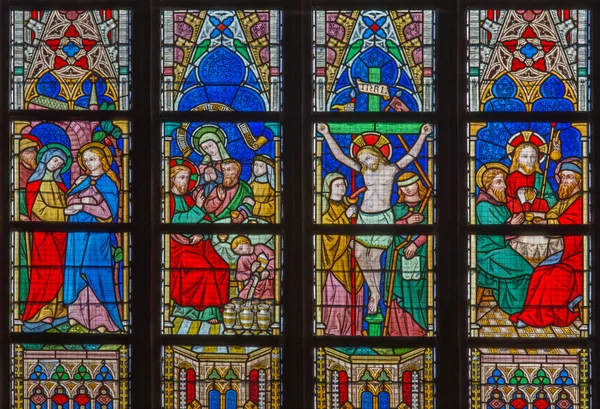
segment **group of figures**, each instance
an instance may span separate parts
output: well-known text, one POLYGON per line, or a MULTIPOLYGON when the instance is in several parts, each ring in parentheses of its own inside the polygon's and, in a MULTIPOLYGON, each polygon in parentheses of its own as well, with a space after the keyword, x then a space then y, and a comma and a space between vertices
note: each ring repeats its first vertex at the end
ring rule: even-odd
MULTIPOLYGON (((227 123, 217 124, 193 123, 184 124, 173 131, 176 136, 173 140, 166 139, 165 148, 169 153, 169 189, 165 198, 165 208, 169 210, 167 220, 172 223, 200 224, 209 223, 239 224, 243 223, 260 224, 276 223, 279 219, 279 166, 269 154, 255 151, 274 153, 273 131, 264 124, 239 124, 227 123), (262 133, 255 144, 248 144, 240 129, 262 133), (243 164, 251 164, 247 169, 243 164)), ((273 301, 276 297, 276 256, 279 238, 272 235, 243 235, 171 234, 169 242, 169 298, 172 302, 170 315, 177 323, 170 322, 178 328, 182 320, 206 322, 213 325, 221 323, 223 309, 232 298, 247 300, 273 301), (238 288, 232 293, 230 287, 238 288)))
MULTIPOLYGON (((319 236, 320 246, 319 274, 325 274, 322 292, 322 323, 325 335, 360 335, 425 336, 430 329, 430 288, 433 284, 428 274, 432 244, 427 235, 398 235, 357 234, 353 236, 332 234, 319 236)), ((357 188, 356 181, 352 182, 351 194, 346 196, 349 186, 347 177, 341 172, 329 172, 323 177, 321 222, 325 224, 398 225, 426 224, 433 192, 433 184, 417 159, 428 136, 433 133, 433 126, 426 124, 422 126, 412 148, 406 150, 406 154, 394 162, 390 160, 392 147, 385 135, 371 131, 353 137, 349 155, 343 152, 327 124, 318 124, 317 131, 324 137, 333 158, 332 164, 343 165, 351 169, 354 176, 360 175, 363 185, 357 188), (417 172, 405 170, 410 164, 417 172), (398 199, 392 205, 392 196, 398 199)), ((323 168, 328 168, 328 158, 324 158, 323 168)))
MULTIPOLYGON (((501 162, 484 162, 477 170, 476 179, 478 193, 475 203, 476 223, 482 225, 502 224, 519 225, 563 225, 588 223, 584 214, 587 191, 587 163, 579 156, 563 157, 563 149, 574 151, 570 146, 582 136, 568 124, 552 124, 548 143, 538 132, 527 130, 518 131, 508 139, 506 149, 509 166, 501 162), (561 147, 562 131, 565 148, 561 147), (550 183, 549 177, 555 178, 555 183, 550 183), (552 164, 553 172, 549 170, 552 164)), ((535 236, 527 235, 507 236, 479 235, 476 242, 477 260, 477 304, 480 304, 486 289, 490 289, 499 308, 510 316, 510 320, 519 328, 527 327, 570 326, 580 315, 578 308, 584 297, 584 236, 535 236)), ((541 130, 545 126, 538 124, 537 129, 541 130)))
MULTIPOLYGON (((14 261, 18 307, 15 312, 15 325, 19 324, 23 332, 43 332, 55 328, 60 331, 124 332, 123 313, 123 244, 121 235, 98 231, 39 231, 15 233, 15 248, 19 249, 14 261)), ((19 220, 25 222, 114 223, 123 219, 122 192, 121 188, 123 171, 119 166, 123 152, 123 141, 120 130, 112 124, 104 123, 95 127, 90 123, 41 123, 24 127, 18 140, 19 154, 15 158, 15 166, 18 170, 18 190, 15 195, 15 211, 19 220), (81 132, 81 140, 71 140, 68 136, 74 128, 81 132), (105 133, 110 127, 112 135, 105 133)))

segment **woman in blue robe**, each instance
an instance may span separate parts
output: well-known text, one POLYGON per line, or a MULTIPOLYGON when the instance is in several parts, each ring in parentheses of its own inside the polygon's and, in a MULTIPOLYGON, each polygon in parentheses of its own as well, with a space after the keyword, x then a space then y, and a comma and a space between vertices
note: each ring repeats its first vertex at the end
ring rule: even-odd
MULTIPOLYGON (((70 325, 80 324, 89 330, 116 332, 124 330, 118 306, 119 302, 115 286, 114 267, 111 244, 111 232, 69 232, 67 238, 64 287, 64 304, 68 305, 70 325)), ((92 142, 83 146, 79 152, 78 161, 84 175, 79 178, 67 194, 67 206, 65 212, 71 222, 102 223, 112 223, 118 218, 119 198, 119 181, 116 175, 111 169, 112 155, 108 147, 96 142, 92 142)))

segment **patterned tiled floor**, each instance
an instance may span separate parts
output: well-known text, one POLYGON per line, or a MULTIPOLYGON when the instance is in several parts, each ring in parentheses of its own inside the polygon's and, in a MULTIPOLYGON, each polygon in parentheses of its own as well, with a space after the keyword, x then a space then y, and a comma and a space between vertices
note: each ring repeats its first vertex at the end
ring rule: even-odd
POLYGON ((582 335, 580 329, 582 322, 578 319, 571 325, 567 327, 561 327, 553 326, 541 328, 528 327, 522 328, 518 328, 509 320, 509 315, 500 309, 492 298, 486 297, 481 303, 480 307, 477 314, 477 322, 480 326, 479 336, 484 337, 519 337, 542 338, 553 338, 578 337, 582 335))

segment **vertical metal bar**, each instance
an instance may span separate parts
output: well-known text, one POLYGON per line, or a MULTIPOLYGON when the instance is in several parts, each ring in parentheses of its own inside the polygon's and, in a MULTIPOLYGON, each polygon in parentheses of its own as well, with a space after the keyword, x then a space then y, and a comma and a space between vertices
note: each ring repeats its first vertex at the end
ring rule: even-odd
POLYGON ((310 95, 304 93, 310 42, 306 42, 305 31, 306 15, 302 13, 302 0, 288 0, 283 3, 283 110, 283 150, 282 155, 285 184, 283 198, 284 215, 283 219, 284 243, 283 315, 285 320, 283 330, 283 408, 310 408, 304 390, 307 380, 306 365, 310 352, 310 346, 305 340, 309 320, 306 305, 306 289, 310 272, 306 263, 307 248, 302 236, 302 224, 307 196, 312 197, 301 182, 307 176, 304 145, 309 135, 305 126, 306 112, 306 99, 310 95), (302 292, 297 286, 302 282, 302 292))
POLYGON ((439 199, 437 233, 438 244, 437 271, 438 286, 437 297, 438 318, 437 361, 437 408, 466 408, 468 386, 467 355, 464 340, 466 336, 466 296, 467 292, 466 243, 465 234, 459 230, 459 224, 464 226, 466 174, 466 158, 465 133, 461 122, 465 108, 464 68, 464 18, 461 0, 457 0, 455 4, 450 3, 438 8, 437 21, 437 36, 436 59, 438 123, 437 138, 440 153, 437 158, 439 199))
POLYGON ((9 77, 10 73, 9 60, 10 18, 9 13, 8 0, 2 0, 0 4, 0 19, 3 27, 0 34, 0 59, 1 63, 0 70, 0 114, 0 126, 3 136, 0 146, 0 172, 5 177, 0 178, 0 220, 2 221, 0 235, 0 285, 0 408, 9 408, 12 390, 10 382, 11 366, 11 359, 9 329, 10 299, 10 234, 8 223, 10 212, 10 178, 6 176, 10 174, 11 156, 11 151, 10 124, 8 112, 9 90, 9 77))
MULTIPOLYGON (((591 244, 591 268, 588 274, 592 277, 590 303, 589 332, 592 346, 591 357, 590 383, 592 391, 589 404, 590 408, 597 406, 598 402, 594 402, 594 396, 597 401, 600 372, 597 359, 598 353, 597 344, 599 340, 598 331, 598 317, 600 313, 600 304, 597 297, 599 293, 597 266, 600 253, 598 243, 599 236, 596 226, 598 219, 597 205, 600 199, 600 190, 597 185, 597 161, 600 156, 600 144, 593 139, 598 135, 598 129, 597 121, 593 121, 590 125, 590 131, 589 136, 591 173, 590 178, 590 198, 591 202, 590 217, 593 227, 591 244)), ((590 50, 591 65, 590 70, 592 92, 591 93, 591 109, 597 112, 600 102, 600 93, 596 84, 600 81, 600 65, 597 61, 600 54, 600 31, 596 21, 600 13, 600 4, 596 1, 591 1, 590 31, 592 44, 590 50)))
POLYGON ((156 189, 152 189, 155 176, 160 170, 160 161, 153 157, 154 146, 159 146, 158 140, 147 135, 154 135, 156 125, 147 119, 157 117, 155 108, 157 96, 151 86, 150 68, 158 46, 155 41, 148 48, 148 39, 153 37, 156 25, 151 15, 151 1, 139 0, 137 5, 132 10, 132 74, 132 122, 131 158, 132 174, 132 262, 132 298, 131 375, 131 404, 134 409, 161 407, 153 391, 160 390, 160 363, 156 358, 155 353, 157 346, 153 341, 152 324, 158 316, 157 301, 152 295, 157 282, 153 260, 148 254, 154 254, 153 244, 156 240, 151 221, 156 203, 160 205, 156 189))

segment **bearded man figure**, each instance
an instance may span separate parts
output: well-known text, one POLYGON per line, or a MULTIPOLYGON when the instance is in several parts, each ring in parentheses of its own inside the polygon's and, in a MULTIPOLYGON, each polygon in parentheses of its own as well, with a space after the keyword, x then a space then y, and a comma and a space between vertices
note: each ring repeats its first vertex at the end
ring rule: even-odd
MULTIPOLYGON (((510 317, 520 327, 530 326, 537 327, 544 327, 549 325, 564 326, 570 325, 579 315, 575 310, 576 305, 583 299, 583 236, 564 236, 564 249, 550 256, 536 267, 531 278, 525 303, 522 311, 510 317)), ((558 165, 556 171, 556 177, 560 182, 558 191, 559 201, 547 212, 546 219, 535 222, 539 224, 583 224, 583 193, 582 164, 579 158, 567 158, 558 165)))
POLYGON ((540 147, 546 148, 543 139, 535 134, 528 132, 523 132, 510 139, 507 149, 510 155, 512 151, 512 162, 506 180, 507 209, 513 214, 523 212, 545 212, 556 203, 556 199, 548 181, 545 182, 545 187, 543 187, 544 179, 540 166, 541 151, 540 147), (543 190, 543 198, 541 196, 543 190))
MULTIPOLYGON (((433 127, 429 124, 424 124, 414 145, 401 159, 394 163, 390 162, 376 146, 366 145, 359 148, 354 158, 347 156, 341 149, 331 134, 327 124, 319 123, 316 130, 323 135, 334 157, 342 164, 361 174, 363 178, 365 189, 363 199, 357 214, 357 224, 381 225, 394 223, 394 214, 391 201, 393 187, 396 180, 396 175, 404 169, 417 158, 428 135, 432 133, 433 127)), ((357 235, 355 239, 354 247, 356 261, 363 274, 369 290, 369 299, 367 307, 367 314, 376 314, 381 300, 380 285, 383 271, 381 258, 386 249, 392 244, 393 236, 377 235, 357 235)))
MULTIPOLYGON (((214 249, 211 240, 206 239, 200 234, 171 234, 170 249, 171 258, 170 283, 170 296, 175 304, 171 313, 172 317, 179 317, 190 320, 207 321, 211 324, 217 324, 222 318, 220 309, 228 300, 229 276, 229 266, 214 249)), ((196 167, 188 159, 177 158, 171 160, 171 223, 208 223, 205 212, 203 208, 205 200, 203 192, 199 192, 194 200, 189 193, 193 190, 198 180, 198 173, 196 167)))
POLYGON ((204 206, 206 211, 214 222, 230 218, 232 223, 241 223, 252 215, 252 210, 255 203, 253 196, 252 188, 245 182, 240 180, 242 167, 241 163, 234 159, 227 159, 222 162, 223 181, 208 195, 204 206))
MULTIPOLYGON (((523 306, 533 268, 524 258, 511 247, 509 242, 503 235, 477 235, 477 272, 478 302, 486 288, 491 289, 499 308, 509 314, 520 311, 523 306)), ((479 189, 479 194, 476 201, 477 224, 488 225, 505 223, 515 225, 523 223, 524 219, 524 213, 511 215, 506 206, 505 183, 507 172, 507 167, 499 163, 489 163, 482 166, 477 173, 477 182, 479 189)))

